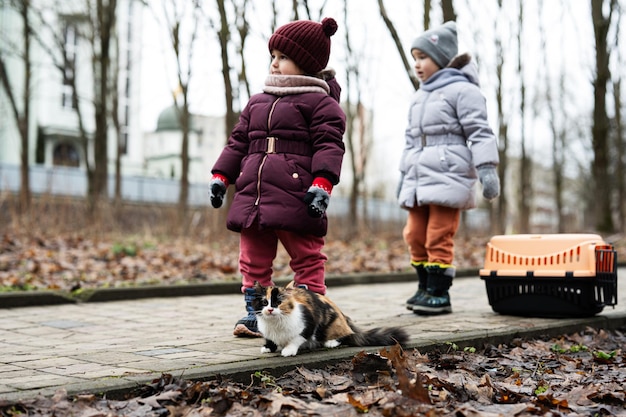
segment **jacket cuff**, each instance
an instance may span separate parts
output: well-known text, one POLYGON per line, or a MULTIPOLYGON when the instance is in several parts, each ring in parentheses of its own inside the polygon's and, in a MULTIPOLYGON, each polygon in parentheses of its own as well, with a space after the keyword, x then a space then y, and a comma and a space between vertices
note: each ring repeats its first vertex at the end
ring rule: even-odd
POLYGON ((327 179, 323 177, 316 177, 311 185, 320 188, 327 192, 330 195, 332 191, 333 187, 332 183, 327 179))
POLYGON ((218 173, 214 173, 211 179, 218 179, 222 181, 226 186, 227 187, 229 186, 229 182, 227 178, 224 176, 218 173))

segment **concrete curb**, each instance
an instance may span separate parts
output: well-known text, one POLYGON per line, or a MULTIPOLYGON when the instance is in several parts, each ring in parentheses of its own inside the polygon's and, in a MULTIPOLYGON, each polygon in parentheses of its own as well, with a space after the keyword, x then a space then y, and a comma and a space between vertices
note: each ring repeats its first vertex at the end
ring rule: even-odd
MULTIPOLYGON (((182 374, 173 376, 194 381, 206 381, 218 378, 222 378, 241 383, 250 383, 253 374, 258 371, 278 377, 298 367, 319 368, 349 360, 361 352, 377 353, 385 347, 345 347, 340 349, 319 350, 314 352, 302 353, 295 357, 274 357, 254 359, 235 363, 213 365, 187 369, 182 374)), ((416 349, 423 354, 442 348, 446 349, 448 343, 454 343, 459 348, 484 346, 489 344, 496 345, 503 343, 508 343, 517 338, 525 339, 546 337, 547 338, 578 332, 590 328, 612 330, 623 328, 626 324, 626 314, 609 317, 601 316, 571 320, 571 322, 558 327, 548 325, 529 329, 516 328, 493 332, 477 331, 462 332, 425 342, 424 341, 407 345, 405 349, 416 349)), ((126 398, 142 386, 152 382, 154 378, 148 379, 140 377, 112 381, 76 386, 69 385, 65 387, 69 395, 75 395, 86 392, 97 393, 113 400, 126 398)))
MULTIPOLYGON (((88 289, 78 293, 72 293, 60 291, 28 291, 0 293, 0 309, 77 303, 86 302, 103 302, 150 298, 212 295, 235 294, 240 291, 240 281, 199 284, 171 285, 157 285, 117 288, 88 289)), ((361 284, 407 282, 415 281, 415 273, 407 272, 405 273, 365 273, 327 276, 327 286, 334 287, 361 284)), ((477 276, 478 272, 477 268, 457 271, 457 277, 477 276)), ((285 285, 288 279, 278 279, 277 284, 285 285)))

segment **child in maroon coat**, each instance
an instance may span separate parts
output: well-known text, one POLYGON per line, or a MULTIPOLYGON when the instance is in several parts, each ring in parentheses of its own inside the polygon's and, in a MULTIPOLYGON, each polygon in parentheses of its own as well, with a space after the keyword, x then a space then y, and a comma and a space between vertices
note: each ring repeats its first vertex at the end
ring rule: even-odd
POLYGON ((326 292, 324 265, 327 259, 322 250, 327 229, 327 218, 325 213, 333 186, 338 184, 344 152, 343 134, 345 130, 345 115, 339 104, 340 89, 332 70, 325 70, 330 55, 330 37, 337 31, 337 22, 330 17, 320 23, 309 21, 294 21, 279 28, 271 37, 268 45, 272 60, 263 92, 251 97, 220 156, 213 167, 209 193, 212 207, 221 208, 228 184, 235 184, 236 190, 227 218, 227 229, 240 233, 240 247, 239 266, 242 277, 242 289, 246 303, 247 315, 237 322, 234 331, 235 336, 260 337, 252 304, 255 281, 266 287, 272 285, 272 265, 276 256, 279 240, 290 256, 295 284, 321 294, 326 292))

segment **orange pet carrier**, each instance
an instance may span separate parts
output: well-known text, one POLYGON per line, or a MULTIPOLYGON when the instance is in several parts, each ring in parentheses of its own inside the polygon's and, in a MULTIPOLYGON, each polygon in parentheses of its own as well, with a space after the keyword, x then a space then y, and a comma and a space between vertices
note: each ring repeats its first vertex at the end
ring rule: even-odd
POLYGON ((601 312, 604 306, 614 306, 617 302, 617 290, 616 253, 612 246, 604 242, 600 236, 595 234, 544 234, 540 235, 507 235, 493 236, 487 244, 484 267, 479 272, 480 277, 485 281, 489 302, 495 312, 503 314, 539 317, 580 317, 591 316, 601 312))

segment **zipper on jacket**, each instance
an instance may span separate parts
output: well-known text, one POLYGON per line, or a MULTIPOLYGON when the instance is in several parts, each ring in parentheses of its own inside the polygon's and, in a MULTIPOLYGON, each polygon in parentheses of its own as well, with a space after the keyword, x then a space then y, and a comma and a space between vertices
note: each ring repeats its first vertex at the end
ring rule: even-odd
MULTIPOLYGON (((256 206, 259 204, 261 191, 261 176, 262 170, 267 159, 267 151, 260 165, 257 174, 257 197, 254 204, 256 206)), ((269 134, 273 112, 280 98, 279 96, 273 103, 269 112, 268 117, 267 123, 268 127, 268 134, 269 134)))
POLYGON ((262 170, 267 158, 267 154, 265 154, 259 167, 257 175, 257 197, 254 204, 256 207, 259 203, 260 199, 261 175, 262 170))
POLYGON ((276 99, 272 105, 270 111, 268 115, 267 126, 268 124, 268 135, 270 130, 271 124, 271 120, 273 113, 274 110, 278 102, 281 98, 280 97, 276 99))

